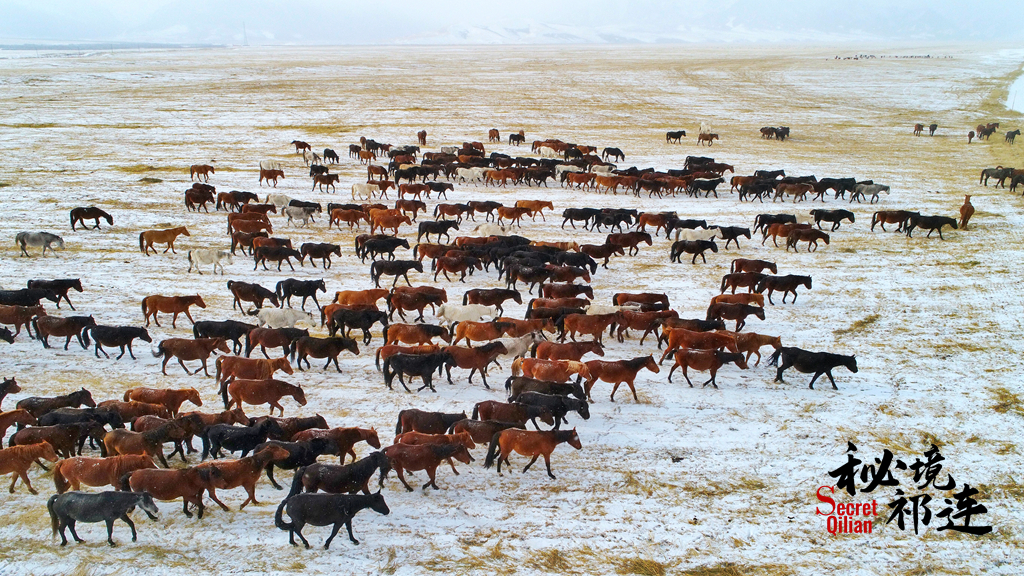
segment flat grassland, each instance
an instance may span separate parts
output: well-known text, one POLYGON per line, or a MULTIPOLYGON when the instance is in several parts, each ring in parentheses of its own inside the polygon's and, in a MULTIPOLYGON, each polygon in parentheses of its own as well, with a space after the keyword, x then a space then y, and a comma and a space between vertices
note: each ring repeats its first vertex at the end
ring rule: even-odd
MULTIPOLYGON (((584 450, 560 447, 553 456, 554 481, 537 468, 498 476, 480 463, 437 473, 441 491, 406 493, 392 476, 384 488, 392 514, 361 513, 355 521, 358 548, 340 536, 330 551, 292 549, 271 518, 282 494, 261 481, 258 504, 238 513, 240 491, 226 493, 231 512, 212 509, 202 521, 182 517, 179 504, 163 503, 159 522, 139 519, 139 543, 130 543, 125 525, 115 527, 118 549, 108 550, 99 525, 79 526, 86 543, 61 549, 52 541, 44 502, 52 491, 49 474, 31 473, 40 493, 2 496, 5 521, 0 528, 0 572, 44 574, 230 573, 705 574, 1013 574, 1024 562, 1020 435, 1024 432, 1020 196, 975 181, 983 166, 1022 165, 1020 149, 1003 143, 1001 132, 1019 126, 1022 117, 1001 105, 1024 54, 985 46, 916 47, 904 50, 669 47, 256 49, 149 52, 0 60, 0 234, 3 288, 21 287, 30 278, 82 277, 86 292, 71 294, 78 310, 107 325, 141 325, 140 299, 147 294, 201 294, 209 306, 196 319, 245 318, 232 310, 227 278, 273 285, 283 277, 327 278, 328 291, 369 288, 368 266, 352 255, 353 233, 326 230, 324 217, 302 230, 274 217, 276 236, 340 243, 344 253, 331 270, 253 271, 238 257, 225 276, 186 274, 188 248, 228 247, 223 215, 186 213, 182 201, 190 163, 213 163, 217 190, 257 190, 257 162, 280 159, 287 175, 276 191, 306 200, 343 202, 366 171, 345 153, 362 136, 397 144, 414 143, 416 131, 427 129, 430 149, 524 129, 528 141, 548 138, 624 149, 627 166, 681 167, 686 155, 712 155, 745 175, 762 168, 785 168, 786 174, 869 178, 893 188, 876 206, 852 205, 856 216, 815 253, 791 253, 753 240, 711 256, 707 264, 670 265, 664 237, 634 258, 619 258, 593 278, 599 303, 619 291, 665 291, 682 317, 702 317, 733 257, 775 259, 782 273, 810 274, 815 284, 793 304, 768 306, 766 321, 750 320, 747 330, 781 335, 784 345, 857 355, 859 374, 836 369, 839 391, 791 370, 779 385, 771 367, 723 368, 717 390, 666 382, 667 369, 638 378, 639 403, 622 390, 611 404, 608 384, 597 384, 591 420, 574 419, 584 450), (815 512, 815 491, 844 460, 848 440, 867 463, 887 449, 909 462, 935 443, 958 484, 977 486, 988 513, 972 520, 995 528, 983 538, 937 532, 938 518, 920 535, 885 524, 894 487, 852 499, 878 498, 880 514, 870 535, 830 535, 815 512), (945 240, 868 230, 873 210, 902 208, 955 217, 966 193, 977 209, 968 231, 944 231, 945 240), (297 138, 342 155, 338 194, 310 192, 305 168, 288 143, 297 138), (178 255, 143 256, 135 247, 140 230, 186 224, 192 235, 178 243, 178 255), (20 258, 12 237, 24 229, 61 233, 68 245, 56 258, 20 258), (115 226, 71 233, 67 210, 90 204, 114 213, 115 226), (952 58, 835 60, 847 52, 944 55, 952 58), (966 132, 981 121, 1003 123, 992 141, 967 144, 966 132), (768 125, 790 125, 792 140, 761 141, 758 128, 768 125), (712 149, 697 147, 694 136, 703 121, 722 136, 712 149), (936 137, 913 137, 912 126, 938 122, 936 137), (665 131, 687 129, 682 145, 665 144, 665 131)), ((303 385, 310 402, 304 409, 286 401, 287 416, 322 413, 332 425, 376 426, 386 446, 399 409, 470 410, 476 401, 503 398, 503 391, 465 384, 465 371, 455 369, 456 385, 414 395, 385 389, 365 347, 360 356, 344 358, 342 375, 318 367, 286 379, 303 385)), ((46 350, 22 335, 13 346, 0 343, 0 375, 15 375, 25 391, 7 401, 89 387, 97 399, 117 398, 132 386, 198 387, 209 411, 219 404, 212 379, 186 376, 172 363, 165 378, 143 342, 136 361, 99 359, 79 348, 46 350)), ((458 183, 449 201, 551 199, 556 213, 522 228, 529 238, 601 242, 604 234, 559 229, 561 209, 586 206, 667 210, 719 224, 750 226, 758 212, 806 212, 816 205, 741 203, 722 186, 719 198, 640 198, 542 187, 499 190, 458 183)), ((605 359, 629 358, 659 351, 633 338, 609 346, 605 359)), ((441 282, 455 302, 467 287, 498 287, 495 273, 478 273, 466 284, 441 282)), ((184 326, 151 329, 154 340, 191 334, 184 326)), ((314 546, 324 542, 325 528, 305 530, 314 546)), ((500 144, 487 148, 522 156, 530 150, 500 144)), ((916 495, 908 472, 896 472, 902 488, 916 495)), ((828 198, 825 208, 851 208, 847 202, 828 198)), ((492 373, 492 384, 508 375, 508 364, 492 373)), ((945 507, 933 489, 932 514, 945 507)))

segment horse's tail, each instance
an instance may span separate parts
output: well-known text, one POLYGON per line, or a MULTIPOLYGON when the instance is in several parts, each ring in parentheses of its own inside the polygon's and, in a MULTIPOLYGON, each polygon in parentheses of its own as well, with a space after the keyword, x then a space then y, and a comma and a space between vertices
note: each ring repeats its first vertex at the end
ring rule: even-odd
POLYGON ((782 353, 782 349, 780 348, 772 353, 768 360, 768 365, 773 366, 778 366, 778 361, 782 353))
POLYGON ((155 358, 159 358, 165 355, 165 351, 163 347, 164 342, 159 342, 155 351, 150 350, 152 354, 155 358))
POLYGON ((144 243, 144 232, 139 233, 139 241, 140 251, 145 252, 144 243))
POLYGON ((375 364, 378 371, 381 371, 381 362, 380 364, 381 356, 381 350, 379 347, 375 354, 375 364))
POLYGON ((531 346, 530 351, 531 357, 536 358, 537 356, 537 350, 539 346, 540 342, 536 342, 531 346))
POLYGON ((37 321, 38 318, 33 318, 31 321, 32 327, 35 332, 36 336, 37 339, 42 340, 42 336, 40 332, 39 333, 39 329, 37 321))
POLYGON ((727 280, 726 276, 723 276, 720 288, 721 293, 722 292, 723 294, 726 288, 727 280))
POLYGON ((479 418, 479 404, 475 404, 473 409, 471 419, 476 420, 480 419, 479 418))
POLYGON ((511 394, 511 383, 514 377, 512 376, 511 376, 506 379, 505 385, 505 389, 511 394))
POLYGON ((117 484, 119 486, 119 490, 127 492, 131 491, 130 484, 130 479, 133 472, 127 472, 118 479, 117 484))
POLYGON ((148 315, 148 310, 146 298, 144 298, 141 303, 141 309, 144 315, 144 317, 148 315))
POLYGON ((58 530, 59 523, 57 515, 54 509, 54 505, 58 495, 55 494, 48 499, 47 503, 47 507, 50 517, 51 521, 52 537, 56 537, 58 530))
POLYGON ((405 411, 403 409, 403 411, 399 413, 398 420, 397 420, 395 432, 396 436, 402 433, 402 418, 403 414, 405 411))
POLYGON ((516 358, 513 362, 511 366, 512 376, 518 376, 522 374, 522 370, 523 360, 522 358, 516 358))
POLYGON ((283 515, 284 508, 289 498, 285 498, 279 505, 275 513, 275 523, 276 527, 282 530, 293 531, 295 527, 293 522, 284 522, 283 515))
POLYGON ((90 340, 88 335, 89 331, 92 326, 87 326, 83 328, 81 334, 82 340, 87 348, 90 344, 90 340))
POLYGON ((388 339, 388 333, 389 325, 385 324, 383 327, 382 335, 386 346, 388 339))
POLYGON ((493 435, 486 457, 484 464, 484 468, 489 468, 493 465, 499 449, 499 441, 501 434, 500 430, 493 435))
POLYGON ((302 478, 307 467, 303 466, 296 469, 289 494, 286 496, 286 500, 291 497, 301 492, 303 486, 302 482, 302 478))
POLYGON ((463 301, 463 306, 466 306, 468 303, 468 290, 465 294, 464 292, 463 301))
MULTIPOLYGON (((226 382, 222 382, 220 385, 220 392, 225 409, 225 410, 229 410, 228 387, 226 382)), ((239 401, 239 407, 241 407, 241 403, 239 401)))
POLYGON ((69 483, 62 473, 61 470, 61 464, 65 461, 59 461, 53 468, 53 478, 56 490, 58 494, 62 494, 67 491, 69 487, 69 483))
POLYGON ((283 300, 284 297, 283 290, 284 281, 281 281, 276 284, 275 290, 275 294, 279 300, 283 300))

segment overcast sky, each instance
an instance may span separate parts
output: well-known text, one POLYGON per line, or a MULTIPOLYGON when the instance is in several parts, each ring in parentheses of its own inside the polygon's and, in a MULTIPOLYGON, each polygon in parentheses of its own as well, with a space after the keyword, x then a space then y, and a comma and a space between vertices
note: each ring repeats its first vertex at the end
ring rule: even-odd
POLYGON ((1024 11, 1018 2, 1009 0, 941 1, 858 0, 854 2, 751 0, 527 0, 499 2, 484 0, 359 0, 0 0, 4 7, 0 16, 0 42, 47 41, 104 41, 239 44, 243 42, 243 24, 249 44, 529 43, 554 42, 658 42, 713 41, 737 42, 804 41, 1008 41, 1024 39, 1024 11))

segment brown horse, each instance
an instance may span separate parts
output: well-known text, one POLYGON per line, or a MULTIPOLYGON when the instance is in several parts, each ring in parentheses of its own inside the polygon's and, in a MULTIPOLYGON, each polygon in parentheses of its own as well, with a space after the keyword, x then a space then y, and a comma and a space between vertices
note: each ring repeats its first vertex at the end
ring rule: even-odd
POLYGON ((755 293, 741 293, 737 294, 722 294, 713 296, 710 302, 712 305, 720 302, 724 303, 756 305, 760 307, 764 307, 764 295, 755 293))
POLYGON ((709 371, 712 377, 702 385, 706 386, 709 382, 717 389, 716 377, 718 369, 723 365, 730 362, 735 362, 740 369, 748 369, 742 354, 725 352, 718 350, 696 350, 682 349, 675 352, 675 363, 669 373, 669 379, 671 383, 671 377, 676 368, 682 367, 684 376, 690 387, 694 387, 687 374, 688 367, 700 371, 709 371))
POLYGON ((736 320, 735 332, 739 332, 745 324, 746 319, 749 315, 753 315, 761 320, 765 319, 764 308, 745 304, 716 303, 709 306, 706 319, 707 321, 716 320, 736 320))
POLYGON ((614 395, 621 383, 627 383, 632 393, 635 401, 639 402, 636 392, 634 382, 638 373, 641 369, 646 368, 655 373, 659 374, 660 370, 652 355, 625 360, 611 361, 593 360, 586 363, 591 375, 584 386, 589 401, 593 401, 590 393, 595 383, 599 380, 614 384, 610 400, 614 402, 614 395))
POLYGON ((746 272, 760 274, 767 268, 774 274, 778 273, 777 265, 773 262, 762 260, 737 258, 732 261, 730 273, 737 273, 746 272))
POLYGON ((702 146, 706 144, 709 147, 713 145, 714 140, 719 140, 720 138, 717 133, 703 133, 698 135, 698 143, 702 146))
POLYGON ((146 327, 150 326, 150 316, 156 325, 160 326, 158 319, 158 313, 172 313, 172 327, 176 329, 176 319, 179 314, 184 313, 191 323, 195 323, 189 312, 190 306, 195 305, 205 309, 206 305, 201 296, 197 294, 188 296, 171 296, 153 295, 145 297, 142 301, 141 306, 146 322, 146 327))
POLYGON ((16 329, 14 336, 18 336, 23 325, 31 338, 32 336, 31 323, 34 318, 47 315, 42 305, 30 306, 4 305, 0 305, 0 324, 7 325, 14 325, 16 329))
MULTIPOLYGON (((440 445, 459 444, 463 446, 468 450, 475 448, 476 444, 469 433, 465 432, 448 434, 427 434, 413 431, 398 435, 394 440, 394 444, 419 445, 440 445)), ((454 474, 459 475, 451 458, 447 458, 454 474)), ((470 455, 470 461, 474 460, 470 455)))
POLYGON ((438 490, 435 479, 437 467, 445 460, 453 458, 468 465, 472 459, 466 447, 462 444, 428 445, 395 444, 384 449, 384 454, 391 460, 392 466, 404 486, 410 492, 414 490, 408 483, 404 476, 404 471, 425 470, 430 480, 421 487, 425 490, 429 485, 438 490))
POLYGON ((176 254, 174 247, 174 241, 180 235, 190 236, 190 234, 185 226, 172 228, 163 230, 149 230, 141 232, 139 236, 139 241, 140 251, 142 251, 148 256, 151 248, 157 253, 154 243, 166 243, 168 247, 164 250, 164 254, 169 250, 176 254))
POLYGON ((473 374, 478 371, 486 389, 490 389, 486 381, 487 369, 492 362, 496 362, 497 357, 508 352, 504 344, 500 342, 492 342, 481 346, 475 347, 447 346, 442 350, 451 355, 452 361, 446 365, 449 382, 451 383, 451 369, 453 365, 460 368, 470 370, 469 382, 471 385, 473 374))
POLYGON ((798 242, 803 241, 808 242, 807 252, 812 252, 812 245, 815 252, 818 247, 818 241, 823 240, 827 246, 830 242, 830 238, 829 234, 818 230, 811 229, 809 230, 793 230, 787 237, 786 248, 787 252, 791 248, 798 252, 798 242))
POLYGON ((205 468, 193 467, 192 468, 167 470, 155 469, 135 470, 122 484, 122 489, 137 492, 149 492, 155 500, 169 501, 183 498, 183 513, 191 519, 192 514, 189 510, 189 504, 194 504, 198 508, 197 515, 201 520, 205 508, 202 501, 203 493, 212 488, 226 488, 227 484, 222 473, 218 468, 210 467, 205 468))
POLYGON ((293 385, 283 381, 273 379, 255 380, 236 379, 227 385, 227 394, 231 397, 225 406, 229 410, 233 404, 240 408, 243 402, 252 405, 270 404, 270 415, 276 407, 283 417, 283 408, 279 402, 284 396, 290 396, 301 406, 307 405, 306 399, 301 387, 293 385))
POLYGON ((617 312, 609 314, 569 314, 564 317, 563 322, 563 330, 559 340, 563 342, 567 334, 571 340, 576 341, 577 334, 590 336, 599 343, 603 343, 602 338, 604 331, 621 318, 621 314, 617 312))
POLYGON ((342 351, 347 350, 353 354, 358 356, 358 349, 356 341, 350 338, 338 337, 321 338, 304 336, 296 341, 295 349, 297 360, 297 366, 301 369, 301 365, 304 360, 310 369, 310 364, 307 357, 311 357, 319 359, 327 359, 324 369, 328 368, 331 362, 335 364, 337 371, 341 373, 338 357, 342 351))
POLYGON ((509 422, 504 422, 496 420, 486 420, 482 421, 476 420, 466 419, 459 421, 452 425, 450 432, 454 434, 468 433, 474 442, 481 444, 485 444, 489 442, 497 432, 510 428, 515 428, 524 429, 524 425, 519 423, 509 422))
POLYGON ((285 357, 270 359, 253 359, 235 356, 226 357, 222 356, 216 360, 216 380, 220 386, 220 393, 226 409, 228 404, 227 384, 236 378, 252 380, 263 380, 272 379, 275 372, 279 369, 289 375, 295 374, 286 356, 285 357))
POLYGON ((280 446, 268 445, 253 455, 235 460, 217 460, 199 464, 195 468, 216 468, 220 473, 223 479, 224 486, 210 486, 207 491, 211 499, 226 511, 230 509, 216 497, 216 488, 229 489, 241 487, 247 492, 247 499, 240 505, 239 510, 243 509, 248 503, 259 504, 256 498, 255 487, 265 468, 272 462, 288 458, 289 452, 280 446))
POLYGON ((202 406, 203 404, 198 392, 195 388, 175 389, 161 389, 142 387, 128 389, 123 396, 124 401, 132 400, 165 406, 173 418, 177 416, 181 406, 186 400, 197 406, 202 406))
POLYGON ((104 458, 76 457, 63 460, 57 463, 53 470, 53 479, 57 493, 61 494, 70 490, 79 491, 82 484, 97 487, 110 485, 117 487, 119 479, 125 475, 140 469, 156 469, 157 467, 152 458, 146 454, 140 455, 131 454, 104 458))
POLYGON ((659 361, 659 365, 672 353, 681 348, 709 350, 717 350, 723 347, 734 353, 739 352, 735 337, 732 333, 720 332, 703 332, 693 331, 682 328, 674 328, 668 331, 667 340, 667 349, 659 361))
POLYGON ((155 404, 143 402, 133 401, 126 402, 117 400, 107 400, 99 403, 98 407, 117 413, 124 422, 129 422, 141 416, 152 415, 164 418, 170 418, 169 410, 161 404, 155 404))
POLYGON ((749 332, 747 333, 727 333, 735 337, 739 352, 746 353, 745 362, 749 362, 751 355, 757 354, 757 361, 755 366, 759 365, 761 359, 760 348, 767 345, 771 345, 776 350, 782 349, 780 336, 770 336, 749 332))
POLYGON ((285 177, 283 170, 263 169, 261 167, 259 177, 259 185, 262 186, 263 181, 266 180, 269 186, 272 181, 275 188, 276 188, 278 179, 284 179, 285 177))
POLYGON ((171 421, 158 428, 145 432, 136 432, 123 429, 115 429, 104 436, 103 441, 108 455, 113 455, 144 454, 157 459, 166 468, 170 468, 164 456, 162 445, 171 436, 176 434, 180 436, 182 431, 181 426, 175 422, 171 421))
MULTIPOLYGON (((62 457, 67 458, 74 456, 78 452, 86 437, 91 435, 94 430, 99 434, 103 429, 102 425, 90 422, 67 424, 48 426, 34 426, 22 429, 13 434, 9 440, 9 446, 29 445, 41 442, 46 442, 50 444, 56 453, 62 457)), ((46 469, 40 461, 40 466, 46 469)))
POLYGON ((343 465, 347 455, 352 455, 353 463, 358 459, 353 446, 359 442, 364 441, 374 449, 380 449, 381 445, 375 428, 368 429, 355 427, 339 427, 326 430, 318 429, 310 429, 299 432, 292 436, 291 441, 295 442, 311 440, 315 438, 321 438, 329 440, 334 444, 334 453, 339 454, 339 462, 343 465))
POLYGON ((552 412, 547 407, 529 405, 518 403, 509 403, 494 401, 485 401, 475 404, 472 415, 474 420, 495 420, 517 424, 522 429, 527 422, 532 422, 536 429, 539 430, 539 426, 536 421, 538 417, 542 423, 553 426, 555 422, 552 412))
POLYGON ((202 178, 204 182, 209 182, 209 174, 215 174, 215 169, 213 166, 201 164, 190 165, 190 180, 195 180, 198 178, 202 178))
POLYGON ((574 374, 590 382, 592 375, 586 363, 569 360, 546 360, 535 358, 518 358, 512 362, 512 375, 517 377, 521 374, 531 378, 556 382, 567 382, 574 374))
POLYGON ((533 350, 533 357, 542 359, 553 360, 567 360, 580 361, 583 355, 587 353, 593 353, 599 356, 604 356, 604 350, 602 345, 596 341, 563 343, 558 343, 545 341, 537 344, 533 350))
POLYGON ((15 446, 0 450, 0 475, 10 473, 12 474, 12 481, 8 491, 12 494, 19 476, 32 494, 39 494, 32 486, 27 473, 32 464, 41 458, 55 463, 58 458, 53 446, 46 442, 15 446))
POLYGON ((0 413, 0 445, 5 437, 10 426, 16 424, 20 426, 25 425, 37 425, 37 418, 28 411, 24 409, 17 409, 0 413))
POLYGON ((419 324, 392 324, 385 327, 385 344, 393 344, 397 342, 412 345, 425 345, 430 344, 433 337, 437 337, 450 344, 452 339, 451 334, 448 328, 439 326, 419 324))
POLYGON ((212 354, 218 351, 228 354, 232 352, 227 344, 227 340, 223 338, 200 338, 196 339, 170 338, 161 342, 154 353, 155 357, 163 357, 162 372, 166 376, 166 365, 172 357, 177 358, 184 371, 190 375, 198 374, 198 368, 192 373, 184 364, 185 360, 201 360, 204 373, 208 378, 207 361, 212 354))
POLYGON ((550 478, 555 479, 550 466, 550 455, 558 444, 565 442, 579 451, 582 447, 581 443, 575 428, 571 430, 532 431, 513 429, 507 429, 495 434, 492 440, 485 460, 484 467, 489 468, 497 461, 497 470, 500 476, 502 462, 508 464, 510 455, 514 451, 525 456, 532 456, 531 460, 524 468, 524 473, 535 463, 540 456, 544 456, 547 472, 550 478))

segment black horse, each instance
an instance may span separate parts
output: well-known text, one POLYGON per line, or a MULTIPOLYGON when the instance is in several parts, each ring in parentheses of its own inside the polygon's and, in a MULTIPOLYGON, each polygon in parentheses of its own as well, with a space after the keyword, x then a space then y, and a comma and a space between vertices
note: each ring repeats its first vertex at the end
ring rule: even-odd
POLYGON ((331 257, 332 254, 341 257, 341 250, 340 245, 328 243, 303 243, 300 247, 300 254, 304 257, 308 257, 312 266, 316 268, 315 263, 315 259, 321 259, 324 269, 330 269, 332 264, 331 257))
POLYGON ((90 407, 97 407, 88 389, 82 388, 79 390, 65 395, 53 397, 33 397, 25 398, 17 402, 16 409, 25 409, 35 417, 38 418, 50 411, 66 407, 78 407, 84 405, 90 407))
POLYGON ((301 308, 304 312, 304 307, 307 299, 312 298, 318 309, 321 310, 316 294, 318 291, 326 293, 325 281, 323 279, 317 280, 299 280, 292 278, 278 282, 276 286, 276 292, 278 299, 282 304, 287 303, 289 308, 291 308, 290 299, 293 296, 302 296, 302 302, 301 308))
POLYGON ((666 143, 680 143, 680 139, 686 136, 686 130, 680 130, 678 131, 670 131, 666 132, 666 143))
POLYGON ((451 229, 459 230, 459 221, 441 220, 438 221, 428 221, 420 222, 418 226, 418 231, 417 242, 420 242, 422 237, 425 235, 427 236, 427 242, 430 242, 430 234, 438 235, 437 242, 440 242, 440 236, 443 235, 450 241, 450 235, 449 233, 451 229))
MULTIPOLYGON (((400 247, 410 249, 409 241, 403 238, 385 237, 387 238, 372 238, 366 241, 363 245, 361 261, 365 262, 365 258, 368 256, 375 261, 377 256, 383 254, 387 254, 389 262, 395 258, 394 251, 400 247)), ((429 224, 432 222, 425 222, 429 224)))
POLYGON ((283 489, 273 477, 273 470, 275 466, 287 470, 292 470, 314 464, 319 456, 329 452, 334 446, 331 440, 324 438, 314 438, 310 440, 295 442, 289 442, 273 440, 262 443, 255 448, 254 453, 260 451, 265 447, 273 445, 288 451, 289 456, 282 460, 275 460, 268 463, 265 468, 267 476, 273 486, 277 489, 283 489))
POLYGON ((69 528, 76 542, 83 542, 74 529, 77 521, 91 523, 103 521, 107 527, 109 546, 117 546, 112 539, 113 524, 116 519, 122 519, 131 529, 133 542, 137 541, 136 526, 127 514, 137 507, 141 508, 151 520, 157 520, 158 509, 151 495, 147 492, 137 493, 133 492, 111 491, 96 493, 77 492, 73 491, 51 496, 47 503, 47 507, 51 520, 52 533, 55 537, 59 531, 63 547, 67 544, 65 529, 69 528))
POLYGON ((81 280, 77 278, 72 279, 39 280, 29 280, 27 283, 27 289, 38 289, 49 290, 58 296, 56 303, 58 309, 61 298, 67 302, 71 309, 75 311, 75 308, 69 299, 67 294, 70 289, 74 289, 78 292, 83 292, 81 280))
POLYGON ((245 457, 259 445, 271 438, 281 438, 284 433, 280 426, 275 420, 267 419, 252 426, 236 426, 228 424, 218 424, 210 427, 202 432, 203 448, 202 461, 209 455, 215 459, 223 456, 221 449, 225 449, 230 452, 241 451, 241 457, 245 457))
POLYGON ((840 226, 842 220, 849 220, 851 224, 855 222, 855 216, 853 212, 841 209, 835 210, 816 210, 809 211, 814 218, 816 226, 821 230, 821 221, 832 222, 831 232, 837 230, 840 226))
POLYGON ((525 377, 510 376, 506 381, 505 388, 509 393, 508 402, 515 402, 521 394, 528 392, 538 392, 546 395, 573 396, 581 400, 586 400, 586 394, 582 386, 576 382, 561 383, 541 380, 525 377))
POLYGON ((545 408, 550 411, 555 420, 554 429, 559 429, 562 422, 568 423, 565 417, 571 411, 577 412, 584 420, 590 419, 589 404, 584 400, 564 396, 530 391, 521 393, 515 401, 521 404, 545 408))
POLYGON ((113 225, 113 217, 108 213, 101 209, 91 206, 89 207, 81 207, 75 208, 70 211, 70 223, 74 232, 76 223, 80 223, 84 228, 87 228, 84 221, 90 219, 94 220, 95 224, 92 229, 100 229, 100 218, 105 219, 109 225, 113 225))
POLYGON ((198 321, 193 326, 193 332, 195 339, 215 337, 224 338, 233 342, 233 353, 237 355, 244 348, 240 340, 247 335, 250 330, 258 327, 258 326, 233 320, 227 320, 223 321, 198 321))
POLYGON ((396 354, 386 359, 383 366, 386 387, 393 390, 393 381, 396 375, 407 392, 411 392, 404 380, 403 376, 418 377, 425 383, 416 391, 418 392, 429 387, 431 391, 436 392, 432 382, 433 372, 439 372, 447 364, 453 361, 450 354, 443 352, 419 355, 413 354, 396 354))
POLYGON ((0 327, 0 340, 4 341, 10 344, 14 344, 14 334, 8 329, 4 327, 0 327))
POLYGON ((384 274, 394 276, 393 287, 397 285, 397 279, 402 276, 411 288, 411 283, 408 278, 408 273, 414 270, 421 273, 423 272, 423 266, 420 261, 398 260, 393 261, 374 261, 370 269, 370 273, 371 279, 374 283, 376 288, 380 288, 380 277, 384 274))
POLYGON ((782 347, 771 355, 769 359, 769 365, 778 366, 775 382, 783 382, 783 372, 791 366, 800 372, 814 374, 809 386, 812 390, 815 381, 823 374, 827 375, 834 389, 838 389, 831 373, 832 369, 838 366, 844 366, 854 373, 858 372, 855 356, 849 356, 825 352, 813 352, 794 347, 782 347), (778 362, 781 357, 781 366, 778 362))
POLYGON ((695 240, 691 241, 685 240, 681 240, 673 243, 671 250, 670 261, 673 262, 681 263, 681 256, 685 253, 693 255, 692 264, 695 264, 696 257, 699 255, 705 264, 707 261, 704 252, 710 249, 714 254, 718 252, 717 244, 712 240, 695 240))
POLYGON ((720 232, 719 236, 726 241, 725 246, 726 250, 731 242, 735 243, 737 248, 739 248, 738 238, 742 236, 751 239, 751 232, 749 228, 736 226, 712 226, 712 228, 717 228, 720 232))
POLYGON ((582 221, 584 230, 589 229, 589 222, 602 214, 601 210, 596 208, 566 208, 562 214, 563 218, 562 229, 564 229, 565 223, 570 223, 573 229, 576 229, 575 224, 576 221, 582 221))
POLYGON ((912 230, 917 227, 928 230, 926 237, 930 237, 931 233, 937 231, 941 239, 944 240, 942 236, 942 227, 948 225, 954 229, 958 228, 956 219, 950 217, 940 216, 930 216, 912 215, 906 230, 907 237, 912 237, 912 230))
POLYGON ((328 324, 331 337, 337 336, 340 327, 344 336, 349 337, 352 329, 358 329, 362 330, 364 345, 368 345, 372 339, 370 328, 379 321, 386 328, 388 324, 388 317, 386 312, 375 310, 361 310, 341 309, 334 312, 328 324))
POLYGON ((288 498, 301 492, 312 493, 319 491, 336 494, 343 493, 355 493, 361 491, 365 494, 370 494, 369 482, 375 472, 379 470, 379 486, 381 487, 392 467, 390 459, 381 451, 375 451, 368 456, 351 464, 339 465, 316 463, 296 469, 288 498))
POLYGON ((352 518, 361 510, 369 508, 383 515, 390 514, 390 509, 379 491, 371 495, 325 494, 300 494, 284 499, 275 512, 275 524, 279 529, 289 531, 289 542, 295 546, 294 536, 298 535, 307 549, 311 547, 300 531, 307 524, 318 526, 334 525, 331 534, 325 542, 324 548, 328 549, 330 544, 340 529, 342 524, 346 525, 351 541, 355 544, 359 544, 352 532, 352 518), (283 519, 284 510, 293 521, 286 523, 283 519))
POLYGON ((797 221, 796 216, 792 214, 760 214, 755 217, 755 221, 753 230, 755 233, 759 231, 766 233, 769 226, 776 224, 796 223, 797 221))
POLYGON ((38 419, 38 426, 53 426, 65 424, 74 424, 84 422, 90 422, 102 425, 108 425, 112 428, 125 428, 125 423, 117 411, 106 407, 84 408, 74 408, 66 407, 49 412, 38 419))
POLYGON ((34 289, 0 290, 0 304, 6 305, 29 306, 37 306, 43 298, 55 303, 58 303, 61 297, 52 290, 46 289, 36 288, 34 289))
POLYGON ((145 328, 128 326, 116 326, 95 325, 87 326, 83 332, 83 337, 87 339, 91 336, 94 343, 94 351, 96 358, 102 351, 106 359, 110 357, 101 346, 116 346, 120 348, 120 355, 115 359, 120 360, 127 351, 132 359, 137 360, 132 351, 132 343, 135 338, 151 343, 152 339, 145 328))
POLYGON ((22 391, 21 387, 19 386, 14 377, 10 378, 5 377, 0 385, 0 411, 2 411, 2 403, 4 398, 9 394, 17 393, 22 391))

